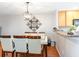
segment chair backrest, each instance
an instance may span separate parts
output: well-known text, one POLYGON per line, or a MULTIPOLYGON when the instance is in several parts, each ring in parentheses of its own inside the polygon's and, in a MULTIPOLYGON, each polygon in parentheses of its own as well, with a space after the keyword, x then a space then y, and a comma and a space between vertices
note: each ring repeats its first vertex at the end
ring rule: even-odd
POLYGON ((29 53, 38 54, 40 54, 42 49, 41 46, 41 39, 29 39, 28 41, 28 45, 29 53))
POLYGON ((10 38, 0 38, 1 44, 3 51, 13 51, 13 46, 12 39, 10 38))
POLYGON ((26 38, 24 39, 25 38, 21 39, 23 38, 19 39, 21 38, 17 38, 13 40, 15 45, 15 48, 16 52, 27 52, 27 39, 26 38))

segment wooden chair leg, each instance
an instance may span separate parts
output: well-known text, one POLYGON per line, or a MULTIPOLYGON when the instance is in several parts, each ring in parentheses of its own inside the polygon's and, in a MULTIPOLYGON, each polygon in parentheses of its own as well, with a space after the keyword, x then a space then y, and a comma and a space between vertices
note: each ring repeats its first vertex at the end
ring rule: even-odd
POLYGON ((8 56, 8 53, 11 53, 13 58, 14 56, 14 51, 12 52, 8 52, 2 51, 2 57, 5 57, 5 52, 8 56))
POLYGON ((16 57, 18 57, 17 53, 18 54, 16 51, 16 57))
POLYGON ((44 57, 44 46, 42 44, 43 48, 42 46, 42 52, 41 50, 42 54, 42 57, 44 57))
POLYGON ((12 51, 12 57, 14 57, 14 53, 12 51))
POLYGON ((2 51, 2 57, 5 57, 5 53, 6 52, 2 51))
POLYGON ((47 45, 44 45, 45 55, 46 58, 47 56, 47 45))
POLYGON ((42 58, 43 56, 43 49, 42 51, 42 58))
POLYGON ((28 57, 28 53, 26 53, 26 57, 28 57))
POLYGON ((14 50, 12 53, 12 57, 14 57, 14 50))

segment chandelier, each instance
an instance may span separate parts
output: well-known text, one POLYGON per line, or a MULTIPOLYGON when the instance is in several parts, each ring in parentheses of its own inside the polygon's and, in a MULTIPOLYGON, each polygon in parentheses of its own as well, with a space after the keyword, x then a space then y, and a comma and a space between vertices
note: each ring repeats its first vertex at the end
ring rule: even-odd
POLYGON ((26 2, 27 7, 27 11, 25 11, 24 18, 25 16, 25 20, 31 20, 34 16, 30 13, 28 9, 29 5, 30 2, 26 2))
POLYGON ((24 16, 25 20, 29 20, 28 21, 26 25, 34 32, 41 26, 39 25, 42 25, 40 21, 34 16, 29 12, 28 7, 30 2, 26 2, 27 6, 27 12, 26 10, 24 16))

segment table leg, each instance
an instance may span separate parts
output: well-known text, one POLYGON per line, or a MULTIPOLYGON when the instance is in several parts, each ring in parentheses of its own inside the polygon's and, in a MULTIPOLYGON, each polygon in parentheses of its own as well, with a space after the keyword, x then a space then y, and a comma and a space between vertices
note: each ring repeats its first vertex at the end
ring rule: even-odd
POLYGON ((47 45, 44 45, 45 55, 46 58, 47 56, 47 45))

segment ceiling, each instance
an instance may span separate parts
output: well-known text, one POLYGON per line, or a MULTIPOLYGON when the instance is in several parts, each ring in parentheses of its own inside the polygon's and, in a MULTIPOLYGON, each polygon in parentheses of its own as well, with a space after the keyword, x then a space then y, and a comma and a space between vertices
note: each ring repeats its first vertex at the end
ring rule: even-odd
MULTIPOLYGON (((57 10, 68 9, 79 9, 79 2, 35 2, 31 1, 31 3, 29 5, 29 11, 33 14, 40 14, 53 13, 53 11, 57 10)), ((25 2, 0 2, 0 15, 20 15, 24 14, 24 13, 26 10, 26 6, 25 2)))

